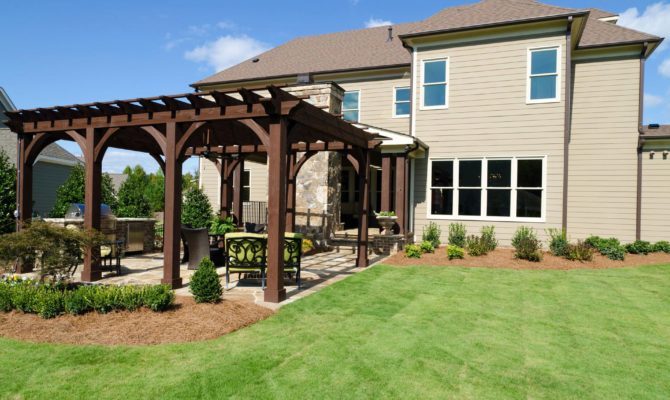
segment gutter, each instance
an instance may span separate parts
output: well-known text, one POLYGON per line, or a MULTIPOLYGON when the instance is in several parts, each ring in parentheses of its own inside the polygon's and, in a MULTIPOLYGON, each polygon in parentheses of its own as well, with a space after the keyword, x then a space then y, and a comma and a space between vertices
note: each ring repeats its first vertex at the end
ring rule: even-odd
POLYGON ((637 157, 636 208, 636 240, 641 240, 642 197, 642 182, 643 154, 642 152, 644 144, 646 140, 643 136, 645 133, 643 129, 643 119, 644 105, 643 101, 644 97, 644 89, 645 67, 646 55, 649 44, 645 41, 640 59, 639 91, 638 120, 638 132, 641 136, 638 138, 637 157))
POLYGON ((572 69, 572 38, 573 16, 569 16, 566 34, 566 63, 565 86, 565 110, 564 119, 563 168, 563 188, 562 211, 562 228, 563 232, 567 232, 568 222, 568 212, 569 168, 569 155, 571 136, 572 110, 572 82, 573 78, 572 69))

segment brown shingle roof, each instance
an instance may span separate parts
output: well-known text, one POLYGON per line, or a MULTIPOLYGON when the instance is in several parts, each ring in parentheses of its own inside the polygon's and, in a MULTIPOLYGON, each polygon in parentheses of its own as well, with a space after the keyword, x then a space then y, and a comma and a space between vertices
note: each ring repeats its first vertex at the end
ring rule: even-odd
POLYGON ((670 125, 661 125, 657 128, 650 128, 648 125, 643 127, 643 137, 649 138, 660 137, 665 137, 670 136, 670 125))
POLYGON ((594 13, 592 10, 591 12, 578 47, 594 47, 614 44, 661 40, 656 36, 644 33, 628 28, 623 27, 609 22, 600 21, 599 18, 604 18, 602 11, 594 13))

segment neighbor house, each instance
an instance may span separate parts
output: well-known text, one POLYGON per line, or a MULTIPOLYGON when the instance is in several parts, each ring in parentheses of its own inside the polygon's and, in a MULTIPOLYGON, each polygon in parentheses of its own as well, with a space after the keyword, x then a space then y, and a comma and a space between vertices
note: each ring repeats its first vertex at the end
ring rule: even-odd
MULTIPOLYGON (((644 64, 663 39, 617 25, 618 15, 595 9, 571 9, 544 4, 531 0, 483 0, 477 3, 445 9, 419 22, 298 38, 193 84, 198 91, 264 87, 271 84, 310 97, 311 101, 383 137, 382 152, 391 154, 390 160, 381 159, 372 172, 372 209, 390 211, 408 210, 402 217, 401 231, 419 234, 430 221, 437 222, 445 233, 450 223, 462 221, 473 234, 486 225, 494 225, 502 242, 507 243, 519 225, 533 226, 541 235, 549 228, 566 229, 573 239, 590 235, 615 236, 624 241, 670 239, 670 215, 667 211, 670 135, 666 127, 642 126, 644 64), (398 185, 402 177, 384 185, 383 163, 391 163, 394 176, 407 172, 408 185, 398 185), (396 193, 399 187, 408 187, 407 193, 396 193)), ((298 177, 298 212, 324 212, 337 217, 333 229, 355 225, 354 203, 358 202, 357 181, 346 158, 323 157, 310 160, 315 166, 301 171, 298 177)), ((245 162, 245 201, 266 202, 268 174, 263 158, 245 162)), ((201 183, 215 205, 220 205, 219 173, 214 164, 203 161, 200 168, 201 183)))
MULTIPOLYGON (((56 201, 56 192, 69 176, 73 167, 81 163, 79 159, 56 143, 52 143, 45 148, 36 159, 33 169, 33 213, 43 217, 48 216, 56 201)), ((17 135, 13 133, 3 123, 5 111, 12 111, 17 110, 6 92, 0 86, 0 148, 5 152, 13 164, 17 164, 17 135)))

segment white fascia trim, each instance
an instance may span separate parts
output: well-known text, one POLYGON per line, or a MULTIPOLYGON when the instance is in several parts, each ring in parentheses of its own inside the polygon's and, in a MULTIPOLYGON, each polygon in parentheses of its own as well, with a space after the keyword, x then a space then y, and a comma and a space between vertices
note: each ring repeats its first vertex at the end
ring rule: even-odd
POLYGON ((68 166, 72 166, 73 167, 80 164, 84 164, 82 162, 73 160, 66 160, 54 157, 46 156, 39 155, 36 159, 34 163, 35 164, 39 162, 68 166))

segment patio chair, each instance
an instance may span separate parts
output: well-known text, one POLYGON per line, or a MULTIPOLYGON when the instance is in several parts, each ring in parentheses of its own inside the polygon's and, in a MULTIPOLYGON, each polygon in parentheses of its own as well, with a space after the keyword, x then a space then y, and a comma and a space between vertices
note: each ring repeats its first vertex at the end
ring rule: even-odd
POLYGON ((267 243, 266 235, 250 233, 230 233, 225 236, 225 252, 226 282, 226 289, 228 288, 230 279, 230 273, 238 273, 238 280, 241 274, 254 273, 260 273, 261 277, 261 283, 263 290, 265 286, 266 251, 267 243))
POLYGON ((217 268, 218 267, 223 265, 222 249, 215 247, 211 247, 208 235, 208 232, 206 228, 194 229, 183 227, 181 229, 182 238, 184 238, 186 249, 188 249, 189 258, 188 259, 188 270, 197 270, 201 260, 208 256, 217 268))
POLYGON ((303 235, 298 233, 285 233, 284 262, 284 272, 288 275, 289 279, 292 279, 292 275, 295 275, 296 284, 300 290, 301 286, 301 265, 302 247, 303 235))
POLYGON ((123 255, 124 247, 124 240, 111 240, 100 246, 100 254, 101 260, 100 266, 103 271, 113 271, 118 275, 122 275, 121 266, 121 259, 123 255))
POLYGON ((247 222, 244 225, 244 231, 247 233, 255 233, 257 234, 264 233, 268 225, 255 223, 247 222))

